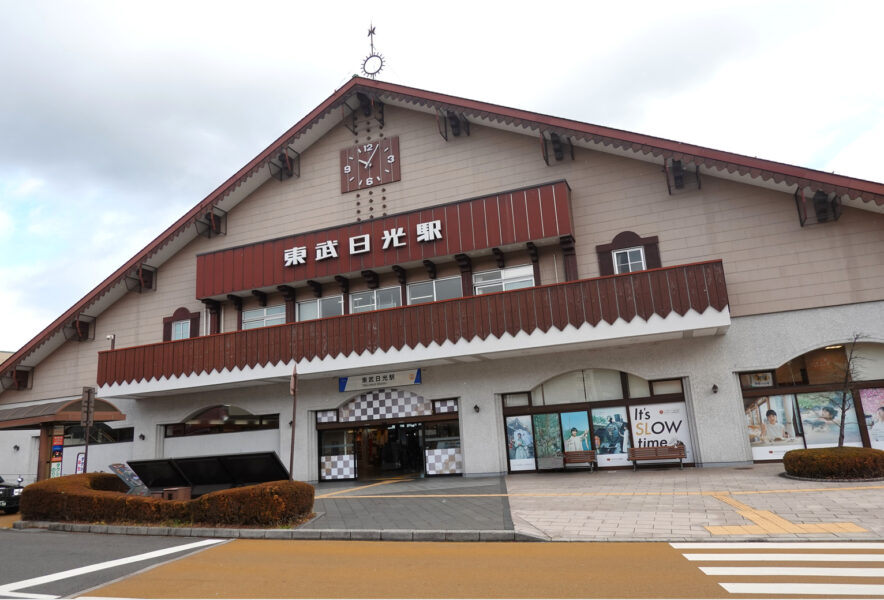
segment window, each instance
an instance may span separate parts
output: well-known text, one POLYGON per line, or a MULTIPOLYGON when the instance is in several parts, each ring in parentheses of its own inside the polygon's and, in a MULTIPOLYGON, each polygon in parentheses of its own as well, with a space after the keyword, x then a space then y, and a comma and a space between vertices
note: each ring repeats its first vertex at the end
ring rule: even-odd
POLYGON ((181 340, 190 338, 190 320, 172 321, 172 327, 171 340, 181 340))
POLYGON ((374 290, 367 290, 350 294, 350 313, 357 313, 401 306, 401 287, 391 287, 387 288, 374 290))
POLYGON ((320 298, 297 303, 297 321, 303 321, 335 316, 343 314, 343 296, 332 296, 334 297, 320 298))
POLYGON ((191 417, 183 422, 165 426, 165 437, 179 437, 208 434, 223 433, 230 433, 255 430, 278 429, 279 425, 279 414, 254 415, 236 406, 222 405, 206 409, 191 417))
POLYGON ((474 292, 476 295, 525 288, 534 286, 534 270, 532 265, 525 265, 520 266, 477 273, 473 275, 474 292))
POLYGON ((626 249, 613 251, 613 258, 615 274, 629 273, 644 270, 646 269, 643 247, 635 247, 626 249))
MULTIPOLYGON (((98 444, 128 442, 132 442, 134 438, 134 427, 126 427, 113 429, 104 423, 94 423, 90 429, 90 444, 98 444)), ((64 446, 85 445, 85 427, 78 425, 66 425, 64 429, 64 446)))
POLYGON ((463 297, 462 279, 456 276, 454 277, 424 281, 409 284, 407 288, 408 300, 409 305, 463 297))
POLYGON ((285 323, 285 305, 277 305, 275 306, 265 307, 243 311, 242 316, 242 329, 249 329, 281 324, 285 323))

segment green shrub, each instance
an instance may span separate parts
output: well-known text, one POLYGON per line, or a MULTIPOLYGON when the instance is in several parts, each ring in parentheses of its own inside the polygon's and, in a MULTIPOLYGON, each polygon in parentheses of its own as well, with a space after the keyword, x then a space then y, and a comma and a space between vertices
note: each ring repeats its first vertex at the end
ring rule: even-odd
POLYGON ((783 460, 786 473, 793 476, 820 479, 864 479, 884 477, 884 451, 870 448, 842 447, 822 448, 793 450, 786 453, 783 460))
POLYGON ((116 475, 104 473, 89 473, 49 479, 31 484, 24 489, 21 498, 21 515, 24 520, 154 524, 167 523, 237 526, 274 526, 293 522, 311 513, 314 499, 314 487, 301 482, 280 481, 214 492, 189 501, 173 501, 157 498, 127 495, 127 487, 116 475))

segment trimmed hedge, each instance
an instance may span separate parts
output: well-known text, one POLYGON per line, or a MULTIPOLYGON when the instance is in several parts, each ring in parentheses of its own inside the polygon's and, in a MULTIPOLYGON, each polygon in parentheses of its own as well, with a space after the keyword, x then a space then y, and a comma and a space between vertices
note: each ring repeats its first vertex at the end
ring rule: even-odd
POLYGON ((189 501, 173 501, 156 498, 126 495, 128 488, 116 475, 105 473, 88 473, 50 479, 34 483, 24 488, 21 499, 21 514, 23 520, 123 523, 241 526, 278 526, 295 522, 312 512, 315 488, 302 482, 279 481, 213 492, 189 501))
POLYGON ((786 453, 783 460, 784 466, 787 474, 798 477, 821 479, 867 479, 884 477, 884 451, 870 448, 843 447, 792 450, 786 453))

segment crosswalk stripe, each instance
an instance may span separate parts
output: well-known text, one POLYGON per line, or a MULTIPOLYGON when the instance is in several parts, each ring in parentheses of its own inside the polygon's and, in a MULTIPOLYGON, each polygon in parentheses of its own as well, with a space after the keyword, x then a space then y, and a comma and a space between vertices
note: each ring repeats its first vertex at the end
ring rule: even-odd
POLYGON ((835 577, 884 577, 884 568, 828 568, 806 567, 699 567, 706 575, 725 576, 786 576, 835 577))
POLYGON ((775 594, 792 595, 832 595, 837 597, 850 596, 884 596, 884 585, 870 584, 845 584, 783 583, 719 583, 724 589, 733 594, 760 594, 771 595, 775 594))
POLYGON ((673 542, 670 546, 677 549, 779 549, 830 549, 873 550, 884 550, 884 543, 874 542, 681 542, 677 543, 673 542))
POLYGON ((785 561, 818 562, 884 562, 884 554, 871 554, 793 553, 709 553, 705 554, 682 554, 686 559, 692 561, 755 561, 762 562, 785 561))

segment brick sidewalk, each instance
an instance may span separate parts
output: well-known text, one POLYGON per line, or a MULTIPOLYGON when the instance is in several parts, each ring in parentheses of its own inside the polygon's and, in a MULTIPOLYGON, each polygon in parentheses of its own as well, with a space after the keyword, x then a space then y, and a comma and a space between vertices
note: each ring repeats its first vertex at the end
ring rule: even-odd
POLYGON ((832 483, 798 481, 782 477, 782 464, 757 464, 751 467, 666 469, 645 468, 638 471, 611 471, 519 474, 506 477, 512 516, 516 531, 552 540, 617 541, 644 540, 744 540, 748 539, 809 540, 884 540, 884 482, 832 483))

